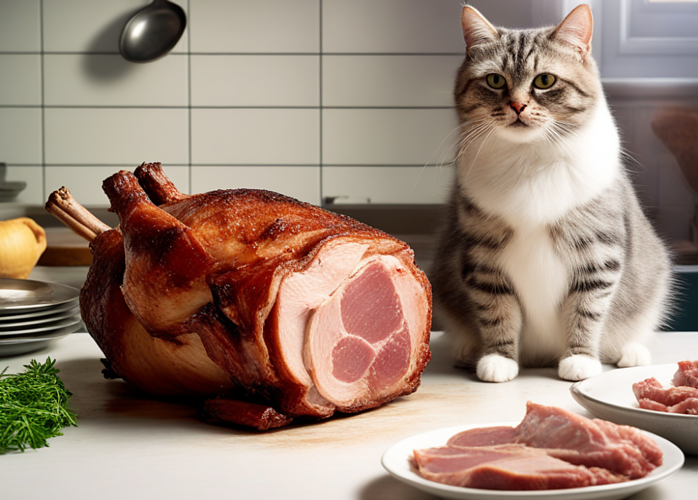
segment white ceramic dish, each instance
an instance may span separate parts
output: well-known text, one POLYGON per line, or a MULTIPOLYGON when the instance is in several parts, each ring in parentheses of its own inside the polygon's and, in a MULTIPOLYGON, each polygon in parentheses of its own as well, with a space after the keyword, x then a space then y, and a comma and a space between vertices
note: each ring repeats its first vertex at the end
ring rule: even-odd
POLYGON ((611 370, 572 385, 570 391, 577 402, 598 417, 619 424, 631 425, 657 434, 673 442, 687 454, 698 455, 698 416, 673 414, 642 409, 638 407, 632 388, 632 384, 654 376, 665 387, 671 386, 672 377, 678 368, 678 364, 665 364, 611 370))
MULTIPOLYGON (((649 487, 653 484, 666 478, 680 469, 684 462, 684 456, 680 449, 667 440, 652 434, 646 433, 657 442, 664 454, 663 465, 659 467, 643 478, 623 483, 577 488, 535 491, 507 491, 466 488, 451 486, 427 480, 421 477, 413 471, 408 461, 414 449, 418 449, 445 445, 449 438, 459 432, 478 427, 487 427, 482 425, 469 425, 436 430, 406 438, 389 448, 382 457, 382 465, 395 478, 418 489, 441 497, 466 500, 517 500, 522 499, 531 500, 535 499, 556 500, 620 500, 649 487)), ((491 425, 518 425, 518 422, 494 424, 491 425)))

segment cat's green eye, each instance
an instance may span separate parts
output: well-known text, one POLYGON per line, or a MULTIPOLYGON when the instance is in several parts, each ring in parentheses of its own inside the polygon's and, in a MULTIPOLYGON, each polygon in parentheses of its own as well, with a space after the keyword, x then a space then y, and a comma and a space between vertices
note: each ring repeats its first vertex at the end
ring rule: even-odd
POLYGON ((548 74, 540 74, 535 78, 533 84, 535 88, 541 89, 545 89, 549 88, 554 84, 556 80, 555 76, 548 74))
POLYGON ((487 75, 486 80, 489 86, 495 89, 501 89, 506 83, 506 81, 502 75, 496 74, 487 75))

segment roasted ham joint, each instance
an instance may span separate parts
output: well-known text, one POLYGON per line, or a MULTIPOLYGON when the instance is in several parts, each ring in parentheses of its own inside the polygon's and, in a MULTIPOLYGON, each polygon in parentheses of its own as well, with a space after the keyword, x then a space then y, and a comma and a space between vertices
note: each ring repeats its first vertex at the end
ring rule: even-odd
POLYGON ((141 165, 134 172, 120 171, 104 181, 103 187, 120 222, 117 228, 107 226, 76 202, 65 187, 51 194, 45 208, 89 242, 94 258, 80 296, 81 313, 88 330, 103 351, 110 371, 146 393, 161 396, 185 396, 205 400, 200 416, 207 421, 251 426, 261 430, 286 425, 295 417, 326 418, 337 412, 352 413, 375 407, 415 391, 430 357, 431 289, 424 273, 415 266, 413 251, 404 242, 354 220, 272 192, 248 189, 222 190, 193 195, 181 194, 165 175, 159 163, 141 165))

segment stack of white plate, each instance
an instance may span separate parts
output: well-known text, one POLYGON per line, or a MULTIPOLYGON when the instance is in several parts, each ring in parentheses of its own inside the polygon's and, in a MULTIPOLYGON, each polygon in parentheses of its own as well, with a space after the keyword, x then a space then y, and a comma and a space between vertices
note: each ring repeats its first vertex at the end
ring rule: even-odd
POLYGON ((39 350, 76 331, 82 326, 78 302, 79 291, 72 287, 56 283, 17 279, 0 278, 0 356, 12 356, 39 350))

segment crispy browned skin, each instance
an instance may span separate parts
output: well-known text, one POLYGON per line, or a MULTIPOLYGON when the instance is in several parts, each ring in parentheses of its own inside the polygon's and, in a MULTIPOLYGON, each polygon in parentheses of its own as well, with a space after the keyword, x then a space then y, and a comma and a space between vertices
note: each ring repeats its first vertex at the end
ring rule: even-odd
MULTIPOLYGON (((342 411, 360 411, 412 392, 418 387, 421 373, 431 357, 428 345, 431 316, 431 289, 425 275, 415 266, 412 250, 403 242, 352 219, 276 193, 251 189, 223 190, 194 195, 180 194, 161 170, 160 164, 144 164, 133 173, 122 171, 105 180, 104 188, 121 223, 118 228, 101 231, 91 243, 94 259, 81 294, 81 310, 88 329, 119 375, 139 388, 152 394, 209 396, 243 392, 255 401, 265 401, 286 416, 328 417, 335 408, 307 402, 308 387, 301 384, 286 370, 283 352, 274 337, 275 292, 283 276, 305 269, 326 243, 338 239, 369 243, 368 255, 377 253, 397 257, 421 285, 429 305, 429 316, 421 340, 416 369, 410 373, 401 390, 378 401, 364 401, 342 411)), ((221 406, 217 413, 240 405, 228 404, 221 406)), ((218 416, 220 420, 235 421, 235 416, 218 416)))

